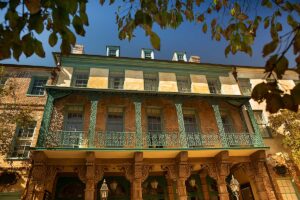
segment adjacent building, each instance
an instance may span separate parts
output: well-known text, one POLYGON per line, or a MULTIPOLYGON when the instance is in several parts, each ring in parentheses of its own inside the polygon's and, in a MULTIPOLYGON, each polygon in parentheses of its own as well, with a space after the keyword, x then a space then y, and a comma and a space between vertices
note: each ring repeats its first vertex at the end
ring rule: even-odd
MULTIPOLYGON (((267 115, 264 104, 258 104, 250 99, 251 88, 262 81, 263 69, 257 67, 235 66, 200 63, 200 57, 194 56, 188 60, 185 52, 175 51, 172 61, 154 60, 154 50, 142 48, 141 59, 120 57, 120 46, 107 46, 107 56, 83 54, 80 49, 67 57, 54 52, 56 68, 34 67, 19 68, 30 71, 31 76, 27 78, 20 91, 19 96, 29 102, 33 102, 33 107, 37 110, 35 126, 24 134, 21 127, 16 127, 16 138, 26 135, 29 144, 25 148, 16 142, 13 149, 27 149, 30 145, 32 163, 29 172, 25 175, 20 174, 24 181, 10 186, 12 191, 20 191, 25 199, 84 199, 88 200, 101 199, 100 189, 105 179, 109 190, 108 200, 155 200, 227 200, 236 198, 230 187, 230 182, 235 179, 239 182, 239 199, 248 200, 265 200, 270 199, 295 200, 299 198, 298 189, 297 168, 292 165, 289 169, 282 167, 280 173, 266 162, 266 156, 284 150, 279 137, 273 137, 267 126, 267 115), (23 190, 16 185, 23 183, 23 190), (37 89, 37 85, 46 85, 37 89)), ((293 88, 299 76, 295 71, 289 70, 281 81, 286 89, 293 88)), ((29 156, 28 152, 18 151, 2 158, 3 162, 25 159, 29 156)))

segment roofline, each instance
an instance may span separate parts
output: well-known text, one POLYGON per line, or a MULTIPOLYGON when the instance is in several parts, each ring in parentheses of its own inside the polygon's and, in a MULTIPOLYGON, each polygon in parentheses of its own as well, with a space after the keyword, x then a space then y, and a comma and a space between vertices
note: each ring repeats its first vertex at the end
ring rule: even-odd
MULTIPOLYGON (((178 63, 178 61, 167 60, 157 59, 153 59, 149 60, 141 58, 135 57, 109 57, 104 55, 94 54, 74 54, 70 53, 69 55, 76 56, 81 57, 79 56, 94 57, 102 58, 119 59, 138 60, 142 60, 145 62, 154 62, 171 63, 178 63)), ((195 65, 201 66, 202 65, 216 66, 220 67, 229 68, 235 67, 242 68, 259 69, 263 70, 265 68, 262 66, 253 66, 241 65, 231 64, 233 65, 226 64, 208 63, 202 63, 184 62, 180 62, 180 64, 195 65)), ((62 54, 59 52, 54 52, 52 53, 56 62, 56 56, 54 55, 60 55, 62 54)), ((293 68, 288 68, 288 70, 295 71, 297 70, 293 68)), ((69 57, 68 56, 68 55, 61 55, 63 56, 69 57)))
POLYGON ((55 67, 46 66, 32 65, 15 64, 10 64, 0 63, 0 66, 9 67, 21 68, 19 67, 24 68, 28 68, 39 69, 50 70, 48 71, 55 69, 55 67))

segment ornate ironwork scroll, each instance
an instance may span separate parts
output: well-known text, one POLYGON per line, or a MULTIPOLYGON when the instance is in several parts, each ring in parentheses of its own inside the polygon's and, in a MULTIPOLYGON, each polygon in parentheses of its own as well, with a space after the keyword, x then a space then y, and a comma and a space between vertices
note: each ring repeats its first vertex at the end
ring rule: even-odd
POLYGON ((142 148, 143 146, 143 138, 142 127, 141 110, 141 103, 140 101, 136 101, 134 102, 135 108, 135 118, 136 134, 136 147, 138 148, 142 148))
POLYGON ((246 107, 251 121, 254 131, 253 141, 254 147, 262 147, 264 146, 263 139, 260 132, 259 127, 255 119, 253 111, 249 102, 248 101, 245 105, 246 107))
POLYGON ((214 109, 215 116, 217 123, 218 128, 222 143, 223 148, 224 147, 228 147, 227 139, 224 128, 222 120, 221 115, 219 108, 219 105, 214 103, 212 105, 213 111, 214 109))
POLYGON ((179 129, 179 133, 181 144, 182 146, 180 147, 186 148, 188 147, 186 139, 187 138, 185 130, 183 114, 182 109, 182 104, 180 103, 175 103, 176 110, 178 121, 179 129))
POLYGON ((95 97, 92 101, 91 99, 91 106, 90 117, 89 130, 88 143, 88 147, 94 147, 95 132, 96 122, 97 110, 98 102, 98 98, 96 101, 95 97))

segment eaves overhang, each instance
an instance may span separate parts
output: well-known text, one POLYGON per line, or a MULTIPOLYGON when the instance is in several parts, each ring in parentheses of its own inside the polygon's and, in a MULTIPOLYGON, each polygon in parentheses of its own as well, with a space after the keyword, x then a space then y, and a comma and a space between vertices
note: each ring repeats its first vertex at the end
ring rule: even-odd
POLYGON ((47 85, 45 87, 48 92, 53 91, 68 91, 71 93, 78 93, 82 95, 86 94, 87 95, 92 95, 90 94, 102 96, 103 95, 117 95, 129 97, 169 97, 179 100, 183 100, 189 98, 199 98, 207 100, 212 102, 215 101, 219 100, 226 101, 231 104, 236 106, 240 106, 244 104, 249 101, 251 97, 249 96, 239 95, 217 94, 212 94, 190 93, 174 92, 152 91, 127 90, 121 89, 123 90, 117 89, 105 89, 89 88, 73 87, 69 87, 53 86, 47 85))

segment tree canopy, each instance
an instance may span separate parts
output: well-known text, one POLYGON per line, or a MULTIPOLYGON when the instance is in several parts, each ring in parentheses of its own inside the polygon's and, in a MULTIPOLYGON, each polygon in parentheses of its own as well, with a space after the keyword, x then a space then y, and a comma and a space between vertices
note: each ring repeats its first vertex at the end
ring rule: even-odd
POLYGON ((279 113, 271 115, 269 118, 270 126, 275 134, 284 136, 283 137, 283 144, 291 150, 291 154, 293 158, 293 159, 299 166, 300 162, 300 114, 299 112, 297 113, 286 110, 281 110, 279 113))
MULTIPOLYGON (((284 107, 297 112, 300 101, 300 83, 289 94, 277 88, 277 79, 281 79, 289 65, 289 60, 285 57, 289 49, 293 51, 297 65, 295 70, 300 74, 300 3, 292 0, 188 0, 176 0, 172 1, 166 0, 143 0, 137 1, 133 0, 127 1, 123 0, 122 4, 116 12, 116 21, 119 31, 119 39, 131 40, 134 36, 134 31, 138 28, 142 28, 148 36, 153 47, 158 50, 160 49, 160 36, 152 29, 156 24, 162 29, 170 28, 175 29, 186 21, 197 22, 202 28, 203 33, 211 32, 212 39, 217 41, 226 40, 227 46, 224 51, 225 55, 243 52, 251 56, 253 43, 256 38, 259 26, 263 26, 270 36, 270 41, 264 45, 261 56, 266 57, 265 72, 264 78, 274 78, 275 82, 260 83, 253 89, 252 98, 258 102, 267 101, 267 110, 273 113, 284 107), (282 25, 283 20, 287 22, 287 26, 282 25)), ((38 40, 36 36, 45 31, 49 32, 48 44, 53 47, 61 40, 60 49, 63 54, 69 54, 76 41, 76 35, 84 36, 86 27, 89 23, 86 10, 87 0, 70 0, 66 1, 56 0, 7 0, 0 2, 0 9, 5 11, 4 21, 0 26, 0 60, 13 57, 18 60, 22 53, 28 57, 35 54, 41 57, 45 57, 43 46, 43 41, 38 40)), ((108 4, 116 4, 115 0, 110 0, 108 4)), ((99 2, 102 6, 106 0, 100 0, 99 2)))

